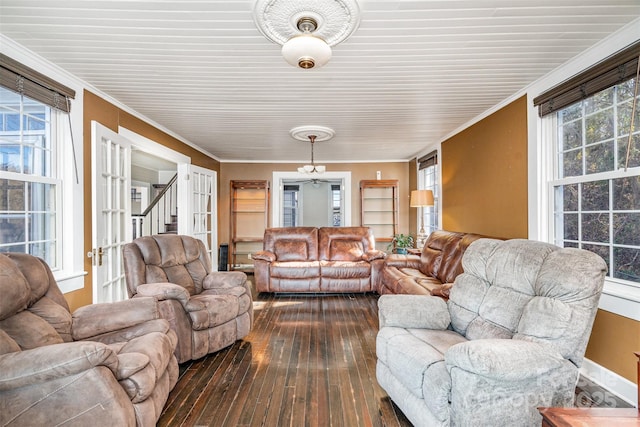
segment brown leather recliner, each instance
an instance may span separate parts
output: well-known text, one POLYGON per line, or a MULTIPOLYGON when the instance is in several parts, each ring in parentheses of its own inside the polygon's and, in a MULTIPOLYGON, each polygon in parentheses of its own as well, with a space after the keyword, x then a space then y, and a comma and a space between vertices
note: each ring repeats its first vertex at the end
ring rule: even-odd
POLYGON ((152 297, 81 307, 72 314, 47 264, 39 258, 24 254, 0 254, 0 425, 23 426, 49 425, 88 426, 116 425, 121 426, 155 426, 171 389, 175 386, 178 378, 178 366, 174 353, 177 339, 166 320, 160 318, 156 301, 152 297))
POLYGON ((190 236, 167 234, 141 237, 123 247, 124 266, 129 297, 151 296, 158 300, 161 316, 168 320, 178 337, 176 356, 179 363, 199 358, 228 346, 249 334, 253 321, 253 309, 250 283, 244 273, 211 271, 211 263, 203 242, 190 236))
POLYGON ((478 234, 454 232, 438 230, 430 234, 423 248, 420 256, 414 255, 403 255, 393 254, 387 257, 380 276, 381 277, 378 292, 382 294, 429 294, 448 298, 449 291, 456 277, 463 272, 461 260, 466 249, 472 242, 484 236, 478 234))

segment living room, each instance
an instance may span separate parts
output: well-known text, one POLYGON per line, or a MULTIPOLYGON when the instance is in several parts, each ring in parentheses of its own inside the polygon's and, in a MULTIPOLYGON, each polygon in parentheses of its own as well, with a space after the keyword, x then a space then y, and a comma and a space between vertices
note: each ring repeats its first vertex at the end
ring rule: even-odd
MULTIPOLYGON (((625 16, 614 30, 603 31, 600 37, 590 36, 587 47, 570 54, 558 66, 545 70, 489 107, 475 112, 457 125, 422 143, 409 157, 397 158, 392 140, 383 161, 352 155, 350 160, 341 159, 336 146, 324 147, 319 141, 315 148, 316 161, 325 165, 327 172, 350 172, 350 219, 344 225, 360 225, 359 184, 361 180, 375 180, 379 170, 381 179, 398 179, 399 209, 398 231, 415 235, 420 227, 419 210, 409 206, 409 193, 420 186, 418 159, 433 151, 437 152, 439 180, 438 205, 439 229, 477 233, 502 238, 523 238, 555 243, 551 211, 552 197, 549 178, 552 161, 534 99, 548 90, 621 50, 636 43, 640 37, 637 5, 632 2, 618 2, 634 15, 625 16)), ((12 10, 16 5, 3 1, 0 12, 2 54, 74 90, 76 96, 71 102, 70 129, 64 114, 60 131, 69 143, 60 148, 67 157, 61 182, 65 193, 79 196, 64 201, 64 243, 59 256, 65 260, 64 273, 55 271, 72 311, 95 302, 93 259, 86 256, 96 248, 93 198, 99 190, 92 189, 92 122, 97 122, 115 133, 129 132, 190 159, 191 164, 216 172, 217 194, 216 245, 229 241, 230 181, 235 180, 265 180, 271 182, 271 192, 277 191, 273 173, 294 170, 303 163, 308 163, 309 146, 290 140, 288 127, 283 135, 263 138, 267 145, 273 139, 287 139, 291 146, 298 144, 295 159, 255 160, 256 153, 248 153, 245 159, 228 159, 223 155, 212 157, 213 150, 205 150, 155 119, 120 102, 120 94, 96 87, 89 77, 81 78, 66 70, 64 66, 48 60, 47 43, 35 43, 18 29, 22 14, 12 10)), ((637 286, 607 281, 585 355, 588 360, 583 367, 583 372, 631 403, 637 390, 634 351, 640 350, 640 312, 637 286)), ((0 172, 0 180, 14 179, 13 175, 0 172)), ((638 165, 632 163, 630 170, 638 176, 638 165)), ((247 20, 251 21, 250 8, 244 6, 247 20)), ((368 149, 363 143, 356 149, 363 153, 368 149)), ((339 52, 325 67, 340 59, 339 52)), ((595 24, 599 18, 595 13, 590 19, 595 24)), ((603 2, 598 6, 604 10, 610 4, 603 2)), ((11 245, 12 241, 0 241, 0 245, 11 245)), ((366 20, 359 30, 367 30, 366 20)))

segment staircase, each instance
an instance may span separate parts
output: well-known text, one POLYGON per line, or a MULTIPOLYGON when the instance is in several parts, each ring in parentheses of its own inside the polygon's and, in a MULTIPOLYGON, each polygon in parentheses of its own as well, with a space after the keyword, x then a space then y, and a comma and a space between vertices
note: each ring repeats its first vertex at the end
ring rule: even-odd
MULTIPOLYGON (((145 210, 139 214, 132 214, 132 221, 133 239, 146 235, 163 234, 177 234, 178 230, 177 184, 177 174, 171 178, 167 184, 154 184, 157 194, 153 200, 145 210)), ((136 197, 133 193, 131 197, 136 197)))
POLYGON ((170 215, 170 222, 164 224, 164 233, 160 232, 160 234, 177 234, 178 226, 178 217, 177 212, 174 216, 174 214, 170 215))

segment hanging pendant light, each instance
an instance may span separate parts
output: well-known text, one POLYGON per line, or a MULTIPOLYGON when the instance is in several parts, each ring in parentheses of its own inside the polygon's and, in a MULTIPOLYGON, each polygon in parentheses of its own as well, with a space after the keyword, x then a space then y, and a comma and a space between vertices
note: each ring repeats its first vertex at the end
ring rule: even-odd
POLYGON ((316 135, 307 135, 311 143, 311 163, 298 168, 298 173, 311 174, 315 174, 313 173, 321 174, 326 171, 326 167, 323 165, 316 165, 314 161, 314 144, 317 137, 316 135))

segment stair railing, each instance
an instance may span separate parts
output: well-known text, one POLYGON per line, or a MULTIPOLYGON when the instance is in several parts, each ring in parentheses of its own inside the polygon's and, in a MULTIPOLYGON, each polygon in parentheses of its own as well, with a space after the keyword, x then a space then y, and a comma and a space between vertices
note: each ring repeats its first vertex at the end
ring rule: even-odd
POLYGON ((141 214, 132 214, 132 229, 133 239, 146 235, 169 233, 173 233, 177 232, 177 173, 167 183, 155 197, 146 209, 141 214))

